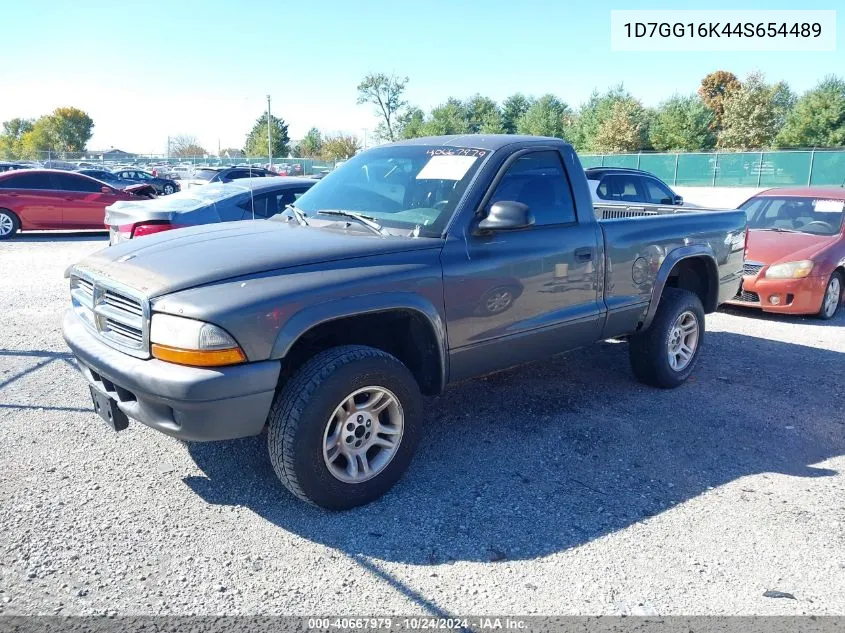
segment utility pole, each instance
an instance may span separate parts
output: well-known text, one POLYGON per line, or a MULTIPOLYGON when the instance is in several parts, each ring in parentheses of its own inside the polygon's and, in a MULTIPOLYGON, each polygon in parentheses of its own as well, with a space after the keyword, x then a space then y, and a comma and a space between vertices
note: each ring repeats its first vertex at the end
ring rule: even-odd
POLYGON ((273 162, 272 149, 271 124, 271 97, 268 93, 267 98, 267 125, 268 143, 268 147, 269 167, 272 171, 273 162))
POLYGON ((362 128, 364 134, 363 139, 364 137, 363 148, 364 150, 368 149, 368 128, 362 128))
POLYGON ((166 157, 169 163, 170 153, 171 139, 169 135, 167 138, 167 148, 166 157))

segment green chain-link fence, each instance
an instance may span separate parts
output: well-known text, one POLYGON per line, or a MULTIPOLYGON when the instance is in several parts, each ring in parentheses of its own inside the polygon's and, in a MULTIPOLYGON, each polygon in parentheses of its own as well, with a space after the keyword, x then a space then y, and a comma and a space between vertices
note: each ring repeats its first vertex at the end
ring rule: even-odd
POLYGON ((792 185, 827 185, 840 186, 845 184, 845 150, 810 150, 806 151, 792 151, 717 153, 651 153, 629 154, 581 154, 580 158, 585 168, 603 166, 636 168, 651 172, 669 184, 680 186, 691 186, 762 187, 792 185))

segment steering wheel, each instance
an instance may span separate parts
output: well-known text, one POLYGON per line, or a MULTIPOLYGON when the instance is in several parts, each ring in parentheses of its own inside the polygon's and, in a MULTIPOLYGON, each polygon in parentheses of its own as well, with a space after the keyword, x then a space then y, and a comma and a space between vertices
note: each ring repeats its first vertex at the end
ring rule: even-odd
POLYGON ((806 228, 815 224, 824 226, 825 230, 834 231, 834 227, 827 222, 818 220, 813 220, 800 228, 806 228))

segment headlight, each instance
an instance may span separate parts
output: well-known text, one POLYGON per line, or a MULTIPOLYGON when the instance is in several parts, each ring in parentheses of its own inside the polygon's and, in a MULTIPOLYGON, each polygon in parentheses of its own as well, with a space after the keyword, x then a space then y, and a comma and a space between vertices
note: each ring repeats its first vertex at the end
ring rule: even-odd
POLYGON ((244 362, 247 358, 236 341, 224 329, 212 324, 166 314, 157 313, 152 315, 150 331, 151 350, 153 357, 165 361, 179 364, 204 367, 223 366, 244 362))
POLYGON ((804 278, 808 276, 814 267, 814 262, 811 260, 802 260, 800 261, 790 262, 774 265, 768 268, 764 277, 776 279, 791 279, 804 278))

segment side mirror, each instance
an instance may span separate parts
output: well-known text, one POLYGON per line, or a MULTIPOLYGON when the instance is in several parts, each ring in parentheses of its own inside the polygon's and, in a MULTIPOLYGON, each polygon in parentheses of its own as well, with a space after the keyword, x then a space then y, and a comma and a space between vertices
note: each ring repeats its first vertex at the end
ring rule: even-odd
POLYGON ((102 186, 101 188, 101 192, 105 194, 109 194, 114 192, 113 191, 110 187, 106 186, 102 186))
POLYGON ((682 196, 675 194, 672 200, 672 204, 675 205, 679 206, 683 205, 684 200, 683 200, 682 196))
POLYGON ((528 206, 522 203, 513 201, 500 201, 491 205, 487 216, 478 223, 477 227, 477 231, 483 232, 492 231, 503 231, 524 229, 534 224, 534 218, 530 211, 528 206))

